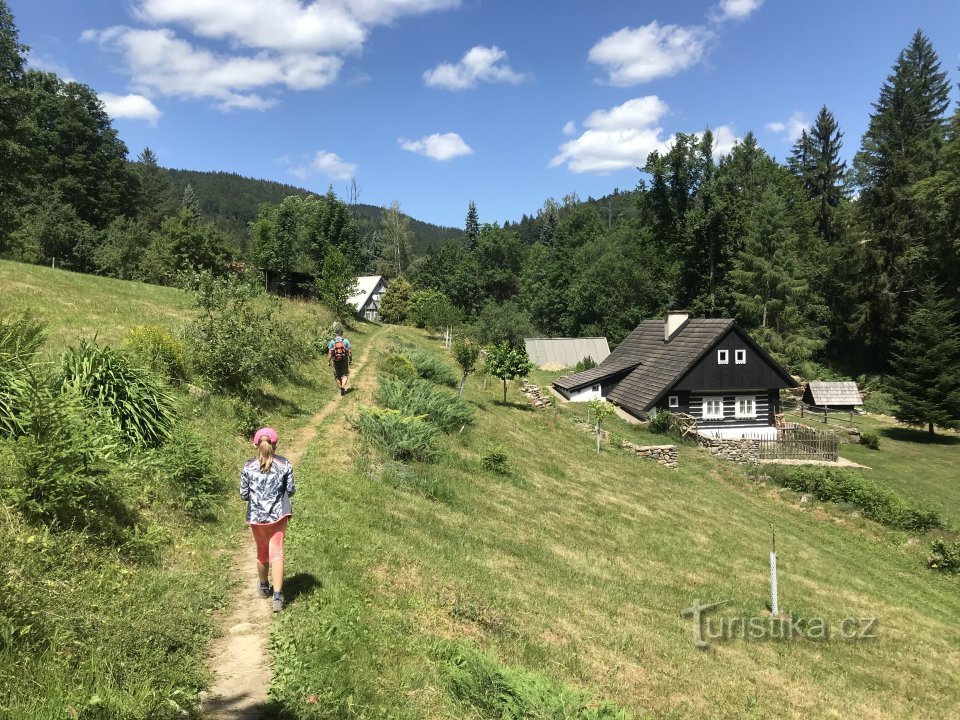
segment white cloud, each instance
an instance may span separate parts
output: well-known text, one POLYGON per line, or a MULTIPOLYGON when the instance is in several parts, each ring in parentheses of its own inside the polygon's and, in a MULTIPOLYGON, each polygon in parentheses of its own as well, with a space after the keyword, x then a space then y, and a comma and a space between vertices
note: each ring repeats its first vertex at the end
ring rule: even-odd
POLYGON ((356 176, 357 165, 344 160, 334 153, 323 150, 319 150, 314 156, 310 162, 306 164, 288 168, 291 173, 302 180, 306 180, 313 175, 322 174, 333 180, 344 180, 356 176))
POLYGON ((199 99, 213 98, 220 109, 265 109, 273 106, 278 101, 250 91, 282 86, 296 90, 321 88, 335 81, 343 61, 338 57, 294 54, 280 55, 264 52, 246 56, 224 56, 193 47, 190 43, 177 38, 170 29, 141 30, 118 26, 101 31, 86 31, 82 39, 98 42, 102 47, 123 57, 132 75, 134 88, 143 93, 199 99))
POLYGON ((662 137, 662 128, 655 125, 668 111, 667 105, 655 95, 633 99, 608 110, 597 110, 590 114, 583 124, 587 129, 578 137, 568 141, 561 146, 559 153, 549 162, 550 168, 566 164, 570 171, 576 173, 588 172, 601 174, 630 167, 643 166, 648 155, 654 150, 663 151, 667 146, 667 139, 662 137))
POLYGON ((242 108, 263 110, 277 104, 277 91, 285 89, 299 91, 323 88, 336 80, 347 54, 360 52, 371 28, 409 16, 460 6, 460 0, 133 0, 133 15, 150 28, 115 27, 86 31, 81 38, 94 41, 123 58, 133 89, 141 93, 214 100, 221 110, 242 108), (230 49, 216 52, 178 37, 172 26, 180 27, 197 38, 208 38, 225 42, 230 49))
POLYGON ((745 19, 762 5, 765 0, 721 0, 718 4, 711 12, 710 18, 716 22, 723 22, 730 19, 739 20, 745 19))
POLYGON ((784 135, 789 141, 793 142, 797 140, 805 129, 809 128, 810 124, 801 111, 795 111, 787 121, 776 121, 765 124, 765 128, 772 133, 784 135))
POLYGON ((162 114, 150 99, 138 94, 118 95, 107 93, 98 93, 99 97, 104 104, 107 114, 114 119, 121 118, 125 119, 146 120, 151 126, 155 126, 162 114))
MULTIPOLYGON (((659 98, 651 95, 630 100, 616 107, 594 111, 583 122, 585 130, 580 136, 562 144, 557 155, 549 163, 550 168, 565 165, 571 172, 604 174, 623 169, 643 166, 651 152, 656 151, 663 153, 669 150, 673 143, 675 135, 665 136, 660 122, 669 112, 669 106, 659 98)), ((714 130, 714 157, 727 154, 739 140, 729 125, 721 125, 714 130)))
POLYGON ((566 122, 562 129, 562 133, 567 136, 574 135, 577 131, 577 125, 573 120, 566 122))
POLYGON ((31 51, 28 56, 27 61, 28 67, 37 70, 47 72, 53 72, 66 82, 70 82, 75 79, 73 75, 67 67, 48 55, 31 51))
POLYGON ((528 75, 514 71, 506 62, 507 53, 495 46, 487 47, 478 45, 467 51, 457 64, 442 63, 435 68, 424 72, 423 77, 426 85, 451 90, 460 90, 472 88, 479 82, 504 82, 512 84, 518 84, 528 79, 528 75))
POLYGON ((402 137, 398 141, 402 149, 429 157, 439 161, 446 161, 458 157, 472 154, 473 150, 469 147, 457 133, 450 133, 440 134, 436 133, 417 140, 410 140, 402 137))
POLYGON ((700 61, 712 36, 710 31, 700 26, 660 25, 656 20, 648 24, 634 29, 625 27, 601 39, 591 49, 588 56, 590 61, 603 66, 608 70, 610 84, 618 86, 629 86, 676 74, 700 61))

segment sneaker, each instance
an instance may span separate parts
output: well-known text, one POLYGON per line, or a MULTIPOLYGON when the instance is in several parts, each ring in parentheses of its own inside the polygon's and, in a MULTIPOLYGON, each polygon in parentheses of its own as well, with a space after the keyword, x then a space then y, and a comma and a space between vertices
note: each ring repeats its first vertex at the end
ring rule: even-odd
POLYGON ((259 596, 263 598, 267 598, 271 596, 272 592, 269 583, 258 583, 257 591, 259 596))
POLYGON ((340 387, 340 395, 343 396, 346 394, 346 389, 342 387, 340 387))
POLYGON ((281 593, 274 592, 273 595, 272 608, 273 612, 281 612, 284 608, 284 599, 281 593))

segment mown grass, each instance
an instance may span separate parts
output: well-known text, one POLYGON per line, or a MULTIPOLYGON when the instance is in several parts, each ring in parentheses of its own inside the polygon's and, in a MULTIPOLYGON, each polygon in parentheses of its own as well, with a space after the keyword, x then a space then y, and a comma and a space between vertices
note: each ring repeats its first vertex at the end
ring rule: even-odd
MULTIPOLYGON (((960 530, 960 474, 957 470, 957 462, 960 457, 960 433, 939 430, 931 441, 925 429, 911 428, 899 424, 891 417, 879 415, 854 415, 852 424, 847 414, 828 414, 828 424, 822 423, 822 417, 811 416, 809 412, 803 420, 815 428, 828 428, 839 431, 842 439, 850 436, 845 433, 847 427, 855 427, 863 431, 877 433, 880 438, 879 450, 874 450, 858 444, 846 443, 840 446, 840 456, 871 468, 860 472, 866 478, 884 484, 894 491, 939 513, 950 527, 960 530)), ((800 420, 799 415, 789 414, 787 419, 800 420)))
MULTIPOLYGON (((275 673, 272 694, 282 717, 310 718, 391 717, 396 718, 495 717, 487 707, 469 707, 448 686, 449 668, 432 651, 438 640, 468 643, 512 671, 528 672, 600 702, 607 700, 634 717, 874 717, 948 717, 960 712, 959 582, 925 568, 926 548, 862 519, 854 523, 814 506, 788 502, 772 487, 750 483, 743 468, 721 463, 693 447, 680 448, 680 470, 670 470, 607 447, 598 457, 592 436, 574 428, 578 407, 534 412, 513 386, 506 407, 497 402, 498 384, 483 393, 479 379, 470 378, 465 397, 477 406, 476 425, 453 437, 438 464, 416 468, 448 489, 443 499, 412 492, 348 462, 358 443, 346 424, 331 417, 297 472, 312 479, 297 492, 297 516, 289 532, 287 564, 300 580, 274 630, 275 673), (761 616, 768 601, 768 557, 771 529, 776 528, 780 565, 780 607, 797 617, 822 617, 836 628, 843 618, 879 618, 875 641, 725 641, 704 652, 694 647, 691 623, 680 611, 695 602, 729 601, 721 616, 761 616), (502 445, 510 458, 511 476, 483 471, 481 457, 492 445, 502 445)), ((666 440, 613 421, 614 433, 633 433, 638 442, 666 440)), ((439 354, 440 345, 404 328, 394 332, 439 354)))
MULTIPOLYGON (((243 503, 235 497, 239 467, 252 454, 248 438, 237 435, 233 401, 213 395, 197 399, 181 388, 173 390, 178 414, 187 430, 212 452, 225 491, 201 521, 191 519, 181 498, 159 498, 147 487, 139 511, 152 533, 144 542, 157 544, 157 562, 135 563, 77 533, 50 530, 29 524, 12 511, 0 507, 0 591, 16 605, 0 615, 20 619, 13 628, 0 625, 0 718, 42 720, 70 718, 124 719, 196 717, 197 694, 211 683, 212 669, 207 666, 208 642, 220 631, 221 613, 232 597, 231 560, 247 529, 243 525, 243 503)), ((99 343, 119 347, 131 327, 148 322, 176 329, 190 318, 189 296, 179 291, 0 261, 0 314, 30 310, 49 325, 50 338, 41 353, 52 358, 80 339, 97 336, 99 343)), ((287 443, 334 394, 335 385, 323 359, 318 359, 277 384, 263 386, 256 397, 262 422, 277 427, 287 443)), ((291 303, 284 306, 292 313, 312 313, 318 324, 329 324, 329 314, 314 305, 291 303)), ((360 350, 369 326, 361 326, 349 336, 360 350)), ((0 442, 0 462, 12 462, 4 443, 0 442)))

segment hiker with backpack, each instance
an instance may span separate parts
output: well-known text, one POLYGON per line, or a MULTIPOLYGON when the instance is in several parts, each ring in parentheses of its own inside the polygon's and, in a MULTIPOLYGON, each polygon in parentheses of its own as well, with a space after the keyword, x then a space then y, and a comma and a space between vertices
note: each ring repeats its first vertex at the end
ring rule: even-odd
POLYGON ((258 455, 247 461, 241 470, 240 487, 240 498, 247 502, 245 522, 251 527, 256 544, 257 555, 258 593, 264 599, 272 596, 273 612, 280 612, 284 606, 284 598, 282 592, 284 565, 283 543, 287 523, 292 514, 290 499, 295 494, 295 488, 292 463, 285 458, 275 454, 278 438, 277 432, 273 428, 265 427, 256 431, 252 440, 258 455), (270 578, 271 570, 273 583, 271 589, 270 578))
POLYGON ((352 358, 352 351, 349 341, 338 331, 328 345, 328 367, 332 366, 333 370, 333 374, 338 384, 339 392, 341 396, 345 395, 347 391, 347 383, 349 379, 349 371, 352 358))

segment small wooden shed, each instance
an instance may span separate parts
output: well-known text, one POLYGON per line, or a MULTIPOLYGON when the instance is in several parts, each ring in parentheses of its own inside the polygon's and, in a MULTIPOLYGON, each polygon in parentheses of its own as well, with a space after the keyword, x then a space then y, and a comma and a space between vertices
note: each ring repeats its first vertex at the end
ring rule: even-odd
POLYGON ((862 406, 863 402, 860 392, 855 382, 851 381, 809 381, 805 389, 802 400, 805 405, 835 410, 851 411, 856 407, 862 406))

